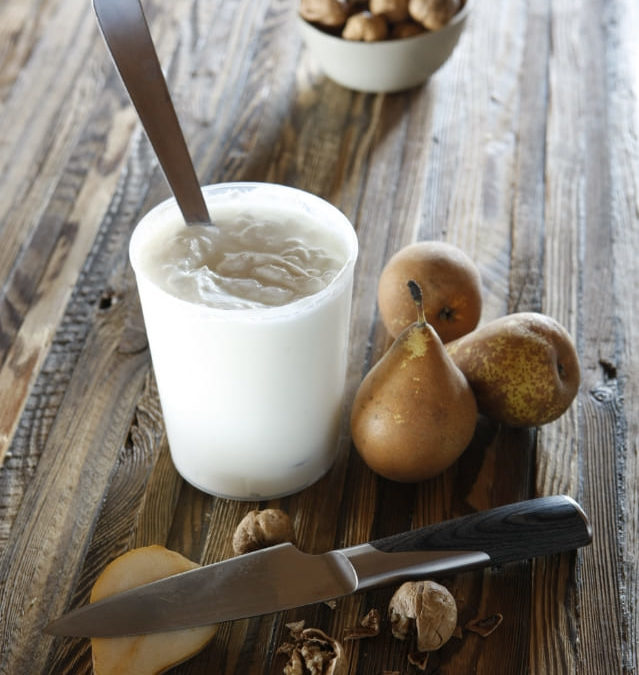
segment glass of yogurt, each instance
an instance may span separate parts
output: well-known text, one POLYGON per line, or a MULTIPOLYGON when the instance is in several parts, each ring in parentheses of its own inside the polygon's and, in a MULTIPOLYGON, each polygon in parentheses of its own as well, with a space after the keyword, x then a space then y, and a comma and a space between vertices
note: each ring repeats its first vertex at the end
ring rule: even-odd
POLYGON ((318 480, 333 464, 343 407, 353 276, 358 249, 357 238, 351 223, 338 209, 318 197, 290 187, 263 183, 226 183, 202 188, 214 226, 185 225, 174 199, 159 204, 140 220, 131 237, 129 255, 134 269, 173 463, 184 479, 204 492, 232 499, 263 500, 294 493, 318 480))

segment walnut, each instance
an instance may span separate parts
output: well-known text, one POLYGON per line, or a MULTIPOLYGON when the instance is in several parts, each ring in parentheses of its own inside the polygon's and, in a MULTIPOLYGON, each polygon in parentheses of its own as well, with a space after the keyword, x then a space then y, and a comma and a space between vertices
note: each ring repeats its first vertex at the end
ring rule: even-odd
POLYGON ((411 17, 420 23, 428 30, 438 30, 448 23, 453 16, 458 12, 462 5, 462 0, 409 0, 408 10, 411 17))
POLYGON ((321 24, 325 26, 333 27, 342 26, 345 22, 348 16, 349 4, 348 0, 301 0, 300 5, 299 12, 303 19, 307 21, 321 24))
POLYGON ((391 599, 389 606, 389 615, 393 634, 396 638, 405 639, 415 628, 417 635, 417 647, 420 652, 424 652, 436 650, 445 644, 452 635, 457 625, 457 608, 454 598, 445 587, 431 581, 422 581, 418 582, 407 582, 401 585, 391 599))
POLYGON ((287 655, 289 659, 283 671, 284 675, 346 675, 346 659, 344 650, 341 643, 317 628, 304 628, 304 621, 287 624, 293 642, 285 643, 278 648, 277 653, 287 655))
POLYGON ((375 15, 381 15, 391 22, 398 22, 406 20, 408 17, 408 0, 369 0, 369 6, 370 12, 375 15))
POLYGON ((363 41, 367 42, 378 41, 385 39, 388 33, 388 26, 386 21, 383 16, 374 15, 367 11, 362 11, 349 17, 342 32, 342 38, 354 41, 363 41))
POLYGON ((390 39, 400 39, 414 36, 423 33, 425 30, 423 26, 413 21, 403 21, 393 25, 391 30, 390 39))
POLYGON ((264 548, 285 542, 295 542, 295 533, 288 514, 278 509, 266 509, 264 510, 253 510, 246 514, 235 530, 232 542, 234 553, 237 555, 264 548))

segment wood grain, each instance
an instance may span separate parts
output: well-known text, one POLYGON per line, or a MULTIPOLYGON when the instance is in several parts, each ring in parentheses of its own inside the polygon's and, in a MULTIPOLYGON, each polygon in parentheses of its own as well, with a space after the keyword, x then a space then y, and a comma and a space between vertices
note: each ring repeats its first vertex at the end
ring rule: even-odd
MULTIPOLYGON (((351 92, 327 80, 302 45, 295 24, 295 4, 285 0, 142 1, 201 183, 257 179, 288 184, 323 196, 344 211, 357 229, 361 251, 356 270, 345 412, 337 461, 327 476, 299 494, 267 503, 290 512, 302 550, 319 553, 539 495, 565 492, 580 500, 593 521, 594 541, 589 549, 445 578, 458 603, 461 627, 476 617, 504 614, 501 626, 487 639, 465 630, 428 659, 427 673, 591 674, 639 672, 639 589, 638 386, 639 295, 634 254, 639 248, 639 11, 634 0, 478 1, 452 59, 421 88, 384 97, 351 92), (363 375, 390 344, 376 310, 376 284, 383 265, 396 250, 413 240, 432 238, 453 242, 472 255, 482 275, 485 321, 512 311, 542 311, 562 322, 575 338, 583 373, 578 399, 565 416, 539 429, 506 429, 481 418, 474 440, 459 461, 441 476, 418 485, 399 485, 374 476, 351 446, 348 425, 349 404, 363 375)), ((230 557, 232 531, 247 510, 268 504, 235 502, 207 496, 181 481, 171 462, 127 248, 129 234, 142 213, 170 193, 101 40, 89 3, 76 0, 6 0, 0 4, 0 602, 0 674, 91 673, 89 641, 51 639, 40 631, 49 619, 87 600, 92 583, 111 558, 135 546, 160 543, 204 564, 230 557)), ((301 618, 339 638, 373 607, 385 614, 392 587, 284 613, 224 624, 203 652, 172 673, 281 674, 285 661, 276 648, 288 639, 287 623, 301 618)), ((420 672, 407 663, 412 644, 393 639, 385 617, 379 637, 344 642, 349 675, 420 672)))

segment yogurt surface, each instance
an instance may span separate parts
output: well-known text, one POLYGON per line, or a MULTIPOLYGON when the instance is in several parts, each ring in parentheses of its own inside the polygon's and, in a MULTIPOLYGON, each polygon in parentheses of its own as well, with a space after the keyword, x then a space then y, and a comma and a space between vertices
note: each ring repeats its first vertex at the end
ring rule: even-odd
POLYGON ((186 226, 174 221, 144 252, 142 262, 151 280, 168 293, 187 301, 224 309, 233 309, 281 306, 318 292, 330 284, 344 264, 344 248, 314 223, 308 223, 303 216, 284 213, 279 217, 252 212, 229 213, 221 209, 215 212, 215 226, 186 226))

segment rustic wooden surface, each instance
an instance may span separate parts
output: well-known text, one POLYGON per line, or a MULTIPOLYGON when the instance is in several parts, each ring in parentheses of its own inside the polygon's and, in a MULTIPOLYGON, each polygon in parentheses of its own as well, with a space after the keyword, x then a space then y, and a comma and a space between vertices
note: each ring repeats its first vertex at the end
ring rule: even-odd
MULTIPOLYGON (((260 180, 289 184, 322 195, 343 210, 356 226, 361 246, 354 296, 348 388, 349 401, 363 374, 381 354, 387 339, 376 313, 376 279, 390 254, 413 239, 445 239, 464 248, 478 263, 483 278, 484 320, 517 310, 542 310, 561 321, 576 338, 584 375, 577 402, 559 420, 538 430, 481 427, 472 446, 453 468, 434 480, 408 487, 378 479, 356 457, 345 424, 337 463, 325 479, 299 494, 271 503, 291 513, 302 550, 319 552, 539 494, 567 493, 580 500, 592 519, 595 540, 588 550, 445 579, 460 605, 460 622, 501 611, 504 623, 487 639, 466 632, 430 658, 427 673, 638 673, 639 487, 638 477, 639 309, 635 258, 639 245, 639 8, 635 0, 479 0, 454 56, 425 86, 403 94, 380 96, 353 93, 325 80, 299 42, 293 0, 144 0, 144 6, 201 181, 260 180)), ((141 214, 170 193, 111 64, 87 0, 4 0, 0 5, 0 533, 0 672, 9 675, 91 672, 89 641, 51 638, 40 631, 49 619, 87 600, 92 581, 110 559, 132 547, 159 542, 205 564, 231 556, 230 534, 245 512, 260 505, 211 498, 184 484, 171 465, 127 251, 128 234, 141 214)), ((211 645, 175 673, 280 673, 284 664, 275 649, 287 638, 286 623, 299 617, 339 638, 373 606, 385 611, 391 588, 340 600, 334 610, 325 605, 222 625, 211 645)), ((350 674, 417 673, 407 662, 408 645, 392 639, 386 627, 379 638, 345 643, 350 674)))

